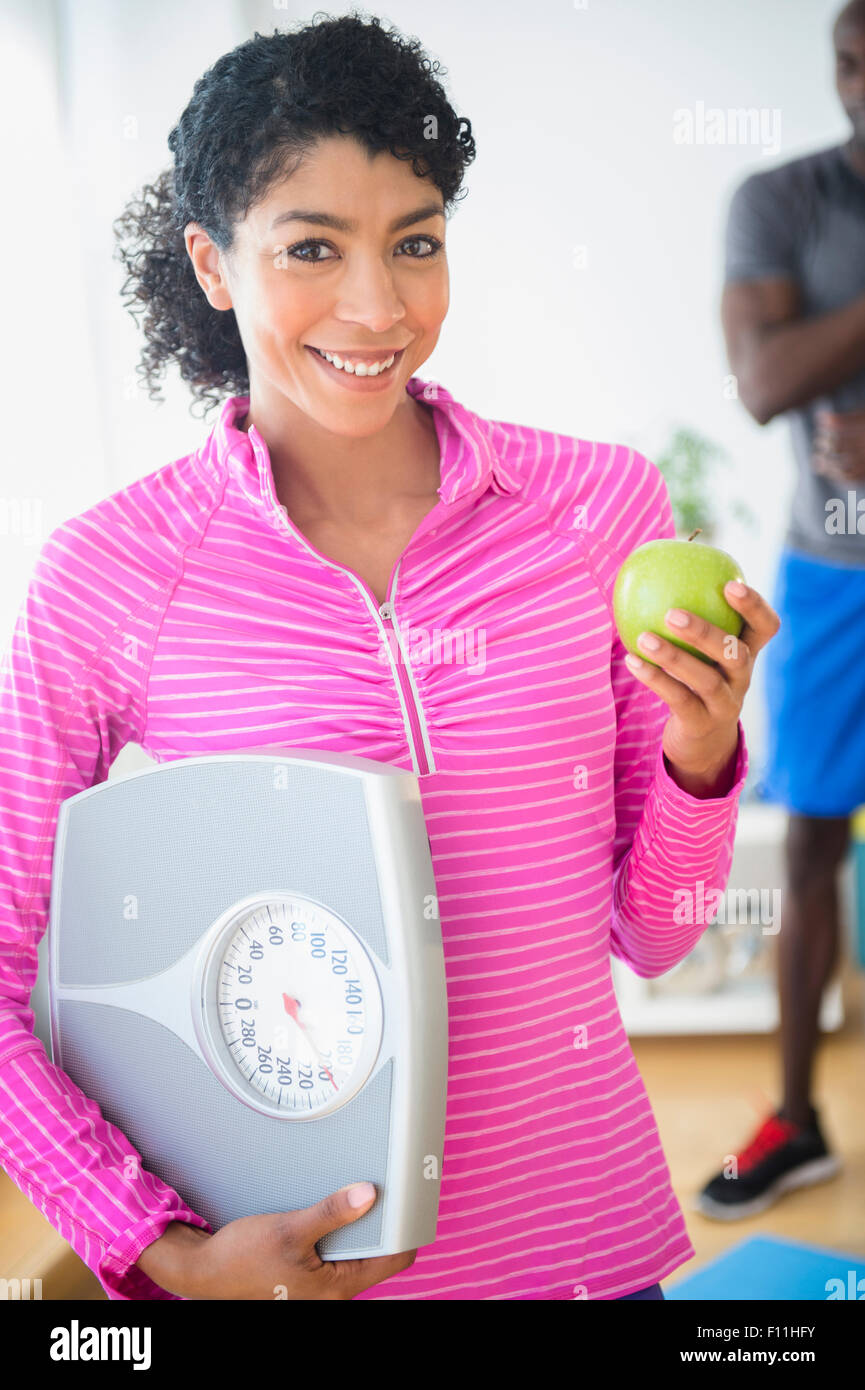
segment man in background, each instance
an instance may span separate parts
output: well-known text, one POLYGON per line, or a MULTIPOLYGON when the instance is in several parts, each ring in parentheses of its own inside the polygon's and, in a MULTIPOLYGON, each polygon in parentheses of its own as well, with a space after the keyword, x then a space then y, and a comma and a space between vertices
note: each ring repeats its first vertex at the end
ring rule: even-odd
POLYGON ((783 804, 789 813, 785 848, 787 887, 777 950, 783 1095, 781 1107, 766 1118, 739 1154, 733 1181, 718 1172, 699 1193, 696 1207, 708 1216, 731 1220, 764 1210, 788 1190, 828 1179, 841 1169, 824 1136, 811 1097, 821 997, 834 971, 839 951, 838 871, 849 845, 849 814, 865 800, 865 0, 853 0, 837 16, 833 30, 837 92, 853 129, 848 141, 747 177, 732 197, 728 218, 722 318, 728 357, 743 404, 762 426, 781 413, 789 417, 797 480, 772 601, 783 622, 767 653, 768 751, 762 789, 765 799, 783 804))

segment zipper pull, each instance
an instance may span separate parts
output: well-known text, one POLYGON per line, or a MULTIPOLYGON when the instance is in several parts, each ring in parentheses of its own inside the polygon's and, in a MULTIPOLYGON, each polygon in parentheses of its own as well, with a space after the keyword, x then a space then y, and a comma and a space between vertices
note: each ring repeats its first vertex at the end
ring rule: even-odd
POLYGON ((392 620, 393 616, 393 609, 390 601, 386 601, 379 606, 379 615, 384 619, 392 620))

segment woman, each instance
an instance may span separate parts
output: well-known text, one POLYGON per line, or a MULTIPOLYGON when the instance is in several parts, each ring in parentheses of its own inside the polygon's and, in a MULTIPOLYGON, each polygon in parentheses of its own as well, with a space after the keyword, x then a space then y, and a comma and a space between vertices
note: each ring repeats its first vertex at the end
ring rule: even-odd
POLYGON ((611 583, 634 546, 675 532, 667 492, 657 468, 635 451, 482 418, 415 374, 434 348, 449 304, 444 227, 475 145, 416 44, 352 16, 251 39, 204 74, 169 141, 176 164, 121 221, 131 306, 145 306, 147 383, 173 361, 198 398, 221 404, 217 422, 199 447, 58 527, 41 549, 2 684, 4 865, 9 911, 0 1125, 7 1170, 97 1274, 112 1299, 298 1299, 608 1299, 662 1296, 658 1282, 693 1254, 611 984, 610 951, 642 976, 659 976, 687 955, 704 928, 674 918, 677 888, 726 884, 747 757, 739 715, 756 654, 777 628, 777 616, 754 590, 727 591, 746 623, 738 645, 698 618, 686 635, 717 667, 662 641, 643 666, 626 656, 611 619, 611 583), (133 1146, 44 1054, 27 1007, 47 907, 52 836, 60 800, 105 777, 113 757, 132 739, 157 760, 278 744, 358 753, 417 773, 433 856, 446 961, 450 1023, 448 1106, 438 1231, 434 1245, 381 1260, 321 1262, 314 1241, 369 1209, 376 1193, 350 1187, 301 1212, 251 1216, 216 1231, 142 1164, 133 1146))

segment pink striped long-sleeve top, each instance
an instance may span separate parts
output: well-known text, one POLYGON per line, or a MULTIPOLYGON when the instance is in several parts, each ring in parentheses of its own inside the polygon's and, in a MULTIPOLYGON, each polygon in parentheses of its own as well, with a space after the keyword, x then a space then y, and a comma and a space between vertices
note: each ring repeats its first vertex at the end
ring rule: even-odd
POLYGON ((697 800, 671 780, 660 745, 668 707, 628 671, 611 612, 612 583, 622 561, 639 543, 675 534, 667 488, 656 466, 632 449, 480 418, 438 384, 412 377, 406 389, 434 418, 442 458, 439 500, 417 528, 394 569, 383 606, 360 576, 314 549, 278 502, 267 447, 255 428, 240 430, 249 397, 229 397, 201 446, 57 526, 41 547, 0 671, 0 1154, 8 1174, 99 1278, 110 1299, 175 1299, 134 1266, 140 1252, 176 1220, 211 1229, 177 1192, 144 1168, 132 1143, 45 1053, 28 1000, 38 972, 37 945, 47 926, 54 836, 60 802, 105 778, 117 753, 132 740, 157 761, 278 744, 354 753, 417 773, 430 840, 445 954, 450 1026, 447 1116, 437 1237, 407 1269, 358 1296, 393 1299, 614 1299, 661 1279, 694 1255, 645 1090, 621 1020, 611 978, 611 953, 643 978, 660 976, 684 958, 706 928, 698 913, 682 912, 683 893, 726 888, 747 754, 741 723, 734 786, 725 797, 697 800))

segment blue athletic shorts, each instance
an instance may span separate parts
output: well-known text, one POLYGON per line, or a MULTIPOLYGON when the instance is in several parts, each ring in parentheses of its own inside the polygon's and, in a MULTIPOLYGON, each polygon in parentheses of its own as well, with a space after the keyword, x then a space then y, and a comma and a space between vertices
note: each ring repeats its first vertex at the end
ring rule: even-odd
POLYGON ((781 628, 757 657, 764 665, 767 706, 767 756, 756 790, 759 797, 805 815, 832 817, 848 815, 865 801, 865 568, 831 564, 784 546, 770 601, 781 619, 781 628))

